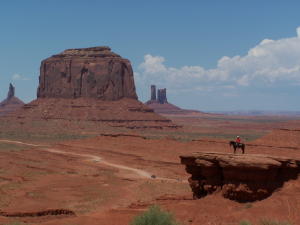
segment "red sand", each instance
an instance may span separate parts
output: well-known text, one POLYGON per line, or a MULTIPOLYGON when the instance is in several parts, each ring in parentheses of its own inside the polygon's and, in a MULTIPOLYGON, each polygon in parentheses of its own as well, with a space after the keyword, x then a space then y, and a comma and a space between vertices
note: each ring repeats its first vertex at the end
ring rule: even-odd
MULTIPOLYGON (((1 211, 12 213, 19 212, 36 212, 49 209, 66 209, 71 210, 78 216, 56 215, 41 217, 24 217, 14 218, 0 217, 0 222, 21 221, 36 224, 61 225, 74 224, 99 224, 108 225, 129 224, 132 217, 142 212, 151 204, 158 204, 174 213, 177 219, 188 224, 216 224, 220 225, 235 224, 242 220, 249 220, 255 223, 261 219, 266 218, 291 221, 295 224, 300 224, 299 208, 300 204, 300 179, 287 182, 284 187, 265 200, 246 204, 237 203, 223 198, 218 194, 209 196, 198 200, 192 200, 192 194, 186 180, 188 176, 183 166, 179 164, 179 155, 199 151, 231 152, 227 142, 218 140, 206 140, 190 142, 180 142, 168 139, 154 140, 148 140, 138 137, 98 137, 84 140, 70 141, 50 147, 30 147, 26 146, 24 151, 1 151, 0 164, 1 197, 0 202, 1 211), (113 165, 118 165, 143 170, 160 178, 167 178, 171 180, 146 178, 133 171, 95 161, 91 156, 98 156, 113 165)), ((277 142, 271 147, 257 145, 260 141, 256 141, 256 146, 247 146, 246 154, 260 153, 291 157, 299 157, 299 149, 291 149, 292 143, 284 143, 286 148, 277 148, 277 142)))

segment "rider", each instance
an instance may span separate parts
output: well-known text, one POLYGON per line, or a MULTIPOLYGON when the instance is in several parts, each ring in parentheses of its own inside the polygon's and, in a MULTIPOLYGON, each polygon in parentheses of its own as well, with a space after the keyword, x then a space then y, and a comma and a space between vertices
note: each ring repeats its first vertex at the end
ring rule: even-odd
POLYGON ((239 144, 241 143, 241 140, 239 136, 237 136, 236 139, 236 143, 239 144))

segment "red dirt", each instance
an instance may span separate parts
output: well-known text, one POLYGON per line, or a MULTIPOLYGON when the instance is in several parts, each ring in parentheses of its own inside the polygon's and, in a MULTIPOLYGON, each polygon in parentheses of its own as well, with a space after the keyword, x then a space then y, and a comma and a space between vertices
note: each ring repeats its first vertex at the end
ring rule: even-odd
MULTIPOLYGON (((2 223, 16 220, 30 223, 50 225, 61 224, 98 224, 109 225, 128 224, 132 217, 142 212, 151 204, 158 204, 174 213, 177 219, 188 224, 236 224, 245 218, 254 222, 263 218, 290 220, 296 224, 300 223, 299 209, 300 203, 300 179, 287 182, 284 187, 267 199, 249 204, 241 204, 225 199, 218 194, 213 195, 197 200, 192 200, 192 195, 187 181, 188 175, 179 161, 179 155, 199 151, 231 152, 227 142, 218 140, 206 140, 190 142, 180 142, 168 139, 152 140, 136 137, 117 135, 117 137, 110 137, 106 136, 74 141, 68 141, 50 147, 65 153, 48 152, 49 147, 27 147, 22 151, 2 151, 0 159, 1 167, 0 189, 3 194, 0 203, 1 210, 8 213, 23 212, 35 212, 52 209, 65 209, 73 211, 77 216, 58 216, 50 215, 43 217, 0 217, 2 223), (167 178, 172 180, 147 179, 129 170, 120 169, 91 160, 87 155, 95 155, 111 163, 144 170, 158 177, 167 178)), ((287 148, 280 148, 260 146, 247 146, 246 154, 262 153, 288 157, 299 156, 299 150, 287 148)))

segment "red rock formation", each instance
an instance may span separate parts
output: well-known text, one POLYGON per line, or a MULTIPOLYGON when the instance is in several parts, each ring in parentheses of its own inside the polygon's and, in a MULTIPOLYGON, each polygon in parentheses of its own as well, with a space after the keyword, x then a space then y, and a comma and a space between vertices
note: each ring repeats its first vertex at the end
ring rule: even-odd
POLYGON ((13 85, 11 84, 10 83, 9 90, 7 96, 7 97, 4 101, 0 102, 0 116, 7 114, 16 110, 20 108, 24 105, 24 102, 19 99, 20 98, 15 97, 15 89, 13 85))
POLYGON ((156 101, 157 100, 156 97, 156 86, 155 85, 151 85, 151 101, 156 101))
POLYGON ((15 96, 15 88, 14 87, 10 82, 8 94, 7 95, 7 99, 10 99, 15 96))
POLYGON ((130 98, 137 99, 134 82, 132 68, 129 60, 123 58, 112 52, 109 47, 95 47, 91 48, 69 49, 42 61, 40 70, 39 85, 37 94, 38 98, 68 98, 89 97, 104 100, 117 100, 125 97, 130 98))
MULTIPOLYGON (((27 104, 15 113, 9 115, 4 119, 16 121, 24 127, 30 126, 32 121, 36 121, 40 124, 47 124, 48 121, 64 121, 65 125, 63 129, 75 126, 79 120, 86 124, 91 124, 90 130, 100 130, 104 127, 110 126, 119 128, 138 129, 152 128, 159 129, 179 128, 169 120, 155 113, 149 108, 137 100, 132 70, 129 60, 121 58, 120 56, 110 51, 109 47, 94 47, 96 48, 74 49, 69 49, 60 54, 53 56, 41 62, 41 68, 40 81, 38 89, 38 98, 27 104)), ((47 125, 40 125, 44 131, 48 128, 47 125)))
POLYGON ((156 87, 155 85, 151 85, 151 98, 149 101, 145 102, 146 105, 152 109, 157 113, 162 114, 182 114, 197 113, 201 113, 201 112, 193 110, 188 110, 182 109, 179 107, 168 102, 167 99, 166 88, 157 90, 157 96, 156 93, 156 87))
POLYGON ((168 103, 167 98, 166 92, 166 88, 162 89, 158 89, 158 100, 157 98, 158 102, 158 103, 163 104, 168 103))
POLYGON ((196 154, 185 156, 181 156, 181 163, 186 165, 186 171, 192 175, 189 179, 189 182, 195 198, 199 198, 218 191, 221 191, 224 197, 241 202, 254 201, 264 199, 271 195, 274 191, 282 186, 284 182, 290 179, 296 179, 300 171, 300 159, 292 159, 281 157, 262 155, 247 155, 219 153, 194 153, 196 154))

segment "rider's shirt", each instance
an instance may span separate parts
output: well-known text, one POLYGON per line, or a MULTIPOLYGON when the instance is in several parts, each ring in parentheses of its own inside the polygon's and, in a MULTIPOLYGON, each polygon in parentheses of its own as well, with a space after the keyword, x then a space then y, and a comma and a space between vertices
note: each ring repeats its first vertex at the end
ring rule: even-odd
POLYGON ((240 137, 239 139, 238 137, 236 140, 237 143, 240 143, 241 141, 240 137))

